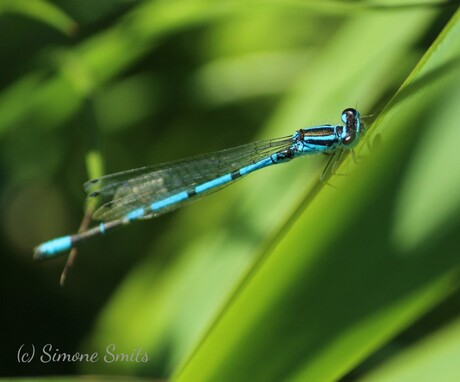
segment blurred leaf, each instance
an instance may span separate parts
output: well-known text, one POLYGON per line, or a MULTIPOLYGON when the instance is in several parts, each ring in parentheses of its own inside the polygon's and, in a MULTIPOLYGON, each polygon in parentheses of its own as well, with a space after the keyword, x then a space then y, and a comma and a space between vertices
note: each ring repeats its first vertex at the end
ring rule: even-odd
POLYGON ((379 381, 403 382, 408 381, 429 382, 440 379, 444 382, 454 382, 460 380, 460 369, 456 366, 460 355, 460 349, 458 345, 460 342, 460 321, 458 320, 441 330, 415 344, 404 352, 398 353, 396 357, 385 364, 378 368, 372 373, 361 380, 370 382, 379 381))
POLYGON ((207 8, 207 1, 198 0, 194 1, 161 2, 147 1, 140 4, 118 23, 97 35, 88 39, 72 49, 55 52, 51 55, 56 63, 57 69, 51 76, 45 76, 43 70, 28 74, 26 78, 18 80, 0 95, 0 133, 10 129, 27 118, 33 118, 35 123, 50 129, 59 125, 63 127, 62 123, 79 110, 83 100, 105 83, 119 74, 153 47, 155 41, 183 28, 198 24, 209 18, 209 14, 215 12, 214 8, 207 8), (42 78, 37 87, 28 87, 25 95, 24 83, 30 84, 28 78, 42 78), (48 102, 51 98, 56 102, 48 102))
POLYGON ((42 22, 68 35, 74 34, 77 28, 76 22, 69 16, 60 9, 48 1, 42 0, 2 0, 0 3, 0 14, 10 12, 30 17, 42 22))

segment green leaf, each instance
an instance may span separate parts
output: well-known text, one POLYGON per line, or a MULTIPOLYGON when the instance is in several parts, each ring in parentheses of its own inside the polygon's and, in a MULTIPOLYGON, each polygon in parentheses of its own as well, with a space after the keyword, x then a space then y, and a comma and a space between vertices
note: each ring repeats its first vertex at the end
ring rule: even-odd
POLYGON ((68 35, 74 34, 77 28, 76 22, 69 16, 60 9, 48 1, 40 0, 3 0, 0 4, 0 15, 3 13, 15 13, 33 18, 46 24, 68 35))
POLYGON ((377 369, 369 375, 361 380, 368 382, 381 381, 403 382, 408 381, 428 382, 442 378, 443 381, 457 381, 460 377, 460 371, 457 366, 457 361, 460 357, 458 344, 460 340, 460 322, 457 320, 442 329, 425 339, 424 339, 400 354, 398 353, 396 357, 377 369))

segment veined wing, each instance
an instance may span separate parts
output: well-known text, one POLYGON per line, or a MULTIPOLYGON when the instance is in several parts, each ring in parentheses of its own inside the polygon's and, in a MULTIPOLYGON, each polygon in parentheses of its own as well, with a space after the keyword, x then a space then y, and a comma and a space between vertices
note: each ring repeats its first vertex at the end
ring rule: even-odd
MULTIPOLYGON (((92 217, 97 220, 108 221, 120 219, 133 210, 142 207, 146 208, 156 201, 161 200, 180 192, 191 190, 196 186, 256 162, 291 145, 293 137, 289 136, 277 139, 256 142, 220 151, 196 156, 173 162, 139 168, 108 175, 86 182, 84 187, 89 199, 97 198, 98 207, 92 217)), ((232 181, 199 194, 191 198, 171 205, 155 213, 148 214, 143 218, 149 218, 170 211, 218 190, 234 182, 232 181)))

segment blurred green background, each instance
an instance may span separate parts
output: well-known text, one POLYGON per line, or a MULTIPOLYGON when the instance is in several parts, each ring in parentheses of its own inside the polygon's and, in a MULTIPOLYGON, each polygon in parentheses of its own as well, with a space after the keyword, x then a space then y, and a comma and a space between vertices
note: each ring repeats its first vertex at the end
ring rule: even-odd
POLYGON ((260 0, 256 1, 0 0, 0 91, 1 313, 0 371, 3 376, 42 376, 76 374, 143 376, 184 380, 398 380, 414 380, 453 371, 439 380, 454 380, 460 373, 448 344, 460 339, 458 291, 459 168, 456 109, 459 97, 460 35, 456 1, 406 2, 260 0), (324 123, 339 124, 341 110, 356 106, 365 117, 369 132, 358 149, 359 163, 346 159, 339 173, 330 180, 336 187, 325 186, 318 181, 325 159, 300 160, 260 172, 178 212, 126 227, 84 242, 64 288, 58 285, 65 258, 39 263, 32 262, 33 247, 41 242, 77 230, 83 216, 84 194, 81 185, 91 177, 235 146, 255 140, 289 135, 301 127, 324 123), (24 343, 24 352, 50 344, 61 352, 104 353, 109 345, 126 354, 148 353, 149 362, 43 363, 36 357, 29 363, 18 362, 18 351, 24 343))

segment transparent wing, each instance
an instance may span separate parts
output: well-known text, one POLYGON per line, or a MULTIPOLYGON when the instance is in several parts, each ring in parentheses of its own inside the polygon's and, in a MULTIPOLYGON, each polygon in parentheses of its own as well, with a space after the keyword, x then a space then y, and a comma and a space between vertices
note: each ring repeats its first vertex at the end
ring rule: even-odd
MULTIPOLYGON (((198 185, 256 162, 291 145, 292 136, 277 139, 257 142, 229 149, 197 156, 173 162, 144 167, 108 175, 86 182, 84 186, 85 190, 88 194, 88 200, 96 198, 98 207, 93 215, 94 220, 108 221, 120 219, 132 210, 143 207, 145 208, 156 201, 164 199, 179 192, 191 190, 198 185)), ((143 218, 149 218, 170 211, 225 187, 229 183, 198 194, 193 197, 169 206, 154 214, 147 215, 143 218)))

